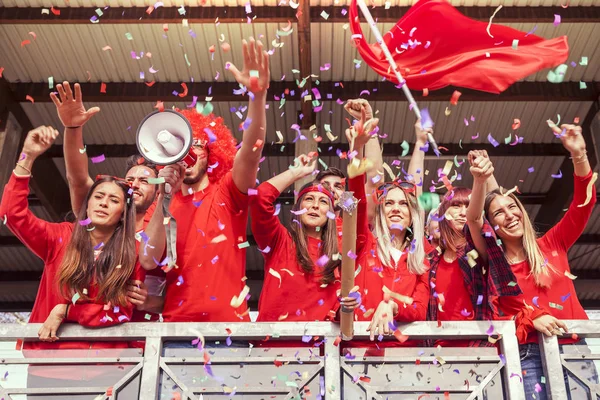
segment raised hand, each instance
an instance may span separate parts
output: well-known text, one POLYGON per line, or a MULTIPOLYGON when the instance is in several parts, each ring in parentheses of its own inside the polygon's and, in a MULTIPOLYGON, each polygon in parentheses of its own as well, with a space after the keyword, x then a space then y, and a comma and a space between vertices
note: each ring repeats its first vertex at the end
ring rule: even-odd
POLYGON ((41 126, 32 130, 28 133, 23 146, 22 153, 26 156, 34 159, 46 151, 52 145, 59 134, 58 130, 47 126, 41 126))
POLYGON ((422 129, 421 120, 419 119, 418 118, 415 124, 415 132, 416 142, 423 145, 428 141, 428 137, 427 134, 429 133, 433 134, 433 129, 431 128, 422 129))
POLYGON ((359 120, 363 109, 365 113, 365 119, 369 120, 373 118, 373 111, 371 106, 367 100, 358 98, 360 99, 356 99, 348 100, 344 107, 344 108, 354 119, 359 120))
POLYGON ((302 154, 296 158, 295 163, 295 167, 294 169, 297 175, 298 179, 301 179, 313 173, 316 169, 317 159, 312 160, 308 155, 302 154))
POLYGON ((576 156, 581 154, 586 151, 586 144, 582 134, 582 128, 579 126, 571 124, 563 124, 559 127, 554 124, 551 120, 546 121, 550 127, 557 136, 561 141, 563 145, 571 154, 576 156))
POLYGON ((82 102, 82 98, 81 87, 77 82, 74 86, 75 90, 75 94, 74 96, 68 81, 66 81, 62 84, 58 84, 56 88, 60 97, 60 101, 55 92, 50 94, 50 96, 57 108, 58 116, 65 127, 70 128, 78 128, 82 126, 94 115, 101 111, 99 107, 93 107, 88 110, 86 110, 82 102))
POLYGON ((252 93, 257 94, 265 92, 269 86, 270 79, 269 60, 269 56, 267 52, 263 50, 263 44, 259 41, 255 41, 254 38, 250 38, 249 42, 242 40, 242 47, 244 62, 243 70, 240 72, 234 64, 229 62, 226 64, 226 68, 233 74, 238 83, 248 88, 252 93))
POLYGON ((160 185, 160 194, 167 194, 176 193, 180 189, 182 184, 185 177, 185 169, 182 165, 178 164, 173 164, 164 167, 160 170, 158 174, 158 178, 164 178, 165 184, 160 185))
POLYGON ((492 177, 494 170, 493 165, 488 156, 487 157, 487 152, 483 151, 476 150, 469 152, 468 158, 470 165, 470 171, 476 181, 482 182, 486 182, 488 178, 492 177))

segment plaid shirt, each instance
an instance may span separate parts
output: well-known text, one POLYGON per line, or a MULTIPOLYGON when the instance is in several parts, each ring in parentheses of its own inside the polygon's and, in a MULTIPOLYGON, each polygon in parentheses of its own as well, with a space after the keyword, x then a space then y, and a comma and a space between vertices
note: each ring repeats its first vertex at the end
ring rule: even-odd
MULTIPOLYGON (((474 311, 474 320, 492 320, 497 313, 490 298, 496 296, 515 296, 521 294, 521 290, 517 284, 517 280, 504 256, 503 248, 497 244, 495 232, 485 218, 481 234, 485 241, 487 246, 488 264, 484 265, 480 256, 475 260, 476 264, 473 268, 468 264, 467 254, 475 248, 471 234, 466 223, 463 231, 467 240, 466 246, 457 252, 458 262, 470 296, 474 311), (484 267, 488 267, 487 271, 484 267)), ((441 255, 436 249, 430 253, 430 297, 427 320, 438 321, 438 298, 435 294, 435 281, 441 255)))

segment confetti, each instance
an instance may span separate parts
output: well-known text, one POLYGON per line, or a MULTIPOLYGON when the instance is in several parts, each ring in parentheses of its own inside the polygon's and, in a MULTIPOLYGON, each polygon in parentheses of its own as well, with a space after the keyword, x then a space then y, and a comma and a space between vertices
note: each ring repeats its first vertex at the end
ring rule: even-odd
POLYGON ((72 304, 74 304, 80 299, 80 295, 77 291, 73 296, 71 300, 72 304))
POLYGON ((459 98, 462 94, 462 93, 456 90, 455 90, 452 95, 450 102, 453 105, 457 105, 458 103, 459 98))
POLYGON ((237 308, 241 306, 245 300, 245 299, 248 294, 250 289, 248 286, 244 286, 239 296, 233 296, 231 300, 230 304, 233 308, 237 308))
POLYGON ((409 146, 408 141, 407 143, 405 139, 401 144, 402 151, 401 156, 401 157, 405 157, 408 154, 409 150, 409 146))
POLYGON ((491 133, 489 133, 487 137, 487 139, 494 147, 498 147, 499 145, 499 144, 491 135, 491 133))
POLYGON ((96 164, 105 161, 105 155, 103 154, 100 155, 95 157, 91 157, 91 159, 92 163, 96 164))
POLYGON ((547 80, 552 83, 562 83, 565 77, 565 74, 568 68, 567 64, 561 64, 554 70, 550 70, 547 75, 547 80))
POLYGON ((582 66, 587 66, 588 64, 588 57, 581 56, 581 60, 579 64, 582 66))
POLYGON ((557 179, 561 179, 563 175, 562 176, 562 172, 560 169, 558 174, 552 174, 551 177, 557 179))
POLYGON ((100 88, 100 93, 106 93, 106 84, 102 82, 100 88))
POLYGON ((589 204, 593 195, 593 191, 595 190, 595 186, 594 185, 598 177, 598 173, 594 172, 586 190, 586 199, 583 204, 576 206, 579 207, 584 207, 589 204))
POLYGON ((577 279, 577 276, 574 275, 568 271, 565 271, 564 275, 570 279, 573 280, 577 279))
POLYGON ((519 41, 518 39, 514 39, 512 43, 512 48, 513 50, 517 50, 518 49, 518 45, 519 41))
POLYGON ((512 130, 516 130, 520 128, 521 124, 521 122, 520 120, 515 118, 513 123, 512 126, 512 130))
POLYGON ((496 9, 492 15, 489 20, 488 27, 487 25, 486 31, 491 38, 495 38, 494 37, 490 32, 492 21, 497 12, 502 8, 502 5, 499 5, 496 9))
POLYGON ((269 270, 269 274, 270 274, 278 279, 279 279, 279 288, 281 288, 282 278, 279 272, 275 271, 274 269, 270 268, 269 270))
POLYGON ((561 22, 561 16, 558 14, 554 14, 554 20, 553 24, 555 27, 559 25, 561 22))

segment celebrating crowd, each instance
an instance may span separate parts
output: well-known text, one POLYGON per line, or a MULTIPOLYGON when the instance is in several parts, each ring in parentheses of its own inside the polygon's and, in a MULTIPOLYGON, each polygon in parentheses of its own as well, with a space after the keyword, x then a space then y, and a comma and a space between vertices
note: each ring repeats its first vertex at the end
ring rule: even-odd
MULTIPOLYGON (((158 321, 160 313, 164 322, 250 322, 245 287, 247 217, 258 247, 264 257, 265 279, 258 306, 258 322, 339 320, 340 309, 353 310, 356 320, 369 322, 371 341, 392 333, 393 322, 486 320, 511 319, 515 322, 522 356, 523 382, 529 399, 543 374, 539 354, 536 332, 559 336, 559 344, 578 343, 562 320, 588 319, 575 293, 567 254, 586 226, 597 199, 581 128, 575 125, 549 126, 574 162, 573 202, 558 223, 539 238, 525 209, 513 191, 501 188, 495 180, 493 163, 486 151, 471 151, 468 156, 473 188, 453 186, 444 175, 438 178, 447 190, 438 207, 426 216, 418 200, 423 193, 427 134, 433 131, 415 122, 414 151, 407 171, 393 180, 385 182, 377 121, 367 100, 349 100, 345 107, 355 122, 346 132, 351 163, 361 166, 348 178, 340 169, 317 170, 317 159, 312 155, 298 155, 293 166, 255 187, 262 149, 266 140, 266 98, 270 79, 268 56, 259 40, 243 44, 244 65, 241 71, 231 64, 229 71, 251 94, 240 148, 221 118, 188 110, 180 112, 191 123, 196 164, 185 167, 178 163, 159 168, 138 155, 132 155, 122 177, 104 176, 90 177, 83 139, 83 127, 100 109, 85 109, 79 84, 60 83, 51 95, 64 128, 64 155, 75 222, 50 223, 37 218, 28 207, 29 184, 33 162, 50 147, 60 132, 44 125, 29 132, 18 161, 3 194, 0 213, 9 229, 46 264, 29 323, 42 323, 38 342, 26 342, 24 350, 124 348, 132 345, 124 342, 70 342, 57 339, 60 325, 66 321, 89 327, 103 327, 121 323, 158 321), (342 218, 340 199, 347 188, 358 200, 354 292, 341 298, 342 218), (281 223, 275 203, 280 195, 297 181, 312 178, 297 193, 288 228, 281 223), (169 262, 167 244, 170 233, 165 220, 176 219, 176 263, 169 262), (165 196, 172 198, 169 209, 162 207, 165 196)), ((489 341, 438 341, 435 346, 494 346, 489 341)), ((380 346, 420 346, 419 341, 381 341, 380 346)))

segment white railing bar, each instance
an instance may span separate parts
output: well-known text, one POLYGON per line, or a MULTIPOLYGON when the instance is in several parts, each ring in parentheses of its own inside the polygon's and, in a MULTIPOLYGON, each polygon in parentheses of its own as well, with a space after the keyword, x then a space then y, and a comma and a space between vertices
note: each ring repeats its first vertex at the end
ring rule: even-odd
POLYGON ((37 394, 50 395, 67 394, 71 395, 84 394, 102 394, 106 393, 106 387, 58 387, 54 388, 5 388, 5 391, 11 394, 37 394))
POLYGON ((567 392, 563 372, 559 349, 558 340, 556 336, 547 337, 542 333, 538 331, 538 338, 541 354, 541 358, 544 374, 546 378, 546 390, 549 399, 556 400, 562 400, 567 399, 567 392))
MULTIPOLYGON (((340 351, 339 347, 334 345, 337 335, 333 335, 325 337, 324 350, 325 354, 324 363, 324 375, 325 390, 322 396, 329 400, 341 400, 342 396, 341 374, 340 365, 340 351)), ((355 322, 355 330, 357 324, 355 322)), ((318 388, 321 392, 321 387, 318 388)))
POLYGON ((39 364, 66 365, 79 365, 102 364, 135 364, 143 362, 143 357, 101 358, 100 357, 92 358, 83 357, 79 358, 74 357, 64 358, 56 357, 53 355, 52 357, 44 358, 40 357, 32 358, 5 358, 0 360, 0 365, 39 364))
MULTIPOLYGON (((180 381, 178 377, 166 363, 162 359, 160 362, 160 367, 163 372, 162 374, 163 378, 162 380, 166 380, 165 374, 172 380, 186 396, 191 397, 190 394, 191 390, 184 384, 180 381)), ((222 387, 221 390, 222 393, 222 387)))
POLYGON ((486 376, 481 382, 473 391, 466 400, 475 400, 481 398, 483 395, 483 391, 492 380, 495 376, 496 377, 503 367, 504 366, 502 362, 499 362, 486 376))
POLYGON ((525 400, 525 394, 523 386, 521 383, 515 384, 513 377, 518 376, 522 382, 522 372, 520 360, 519 346, 516 334, 516 329, 514 324, 511 324, 503 327, 502 339, 498 342, 500 347, 500 352, 504 355, 506 363, 502 371, 502 380, 504 392, 507 397, 512 400, 525 400))
POLYGON ((113 391, 110 397, 110 400, 118 399, 119 392, 121 391, 124 386, 128 384, 141 372, 143 364, 139 363, 132 369, 115 384, 113 386, 113 391))
MULTIPOLYGON (((272 364, 276 361, 292 364, 319 364, 322 360, 314 359, 299 359, 295 357, 218 357, 211 357, 210 361, 212 365, 221 364, 238 364, 241 362, 249 364, 272 364)), ((161 360, 170 365, 179 365, 188 364, 192 365, 199 364, 203 364, 207 361, 202 357, 162 357, 161 360)))
MULTIPOLYGON (((437 359, 436 356, 397 356, 369 357, 365 360, 362 359, 358 360, 358 354, 357 359, 353 360, 344 359, 344 363, 351 365, 369 363, 367 364, 382 363, 390 364, 401 363, 414 363, 417 358, 422 364, 432 362, 437 359)), ((497 356, 463 356, 451 355, 447 356, 443 355, 440 357, 447 363, 482 363, 486 364, 491 363, 497 363, 501 359, 497 356)))
POLYGON ((162 355, 162 341, 160 337, 148 337, 145 342, 144 357, 140 389, 140 399, 156 399, 158 398, 160 379, 160 358, 162 355))

